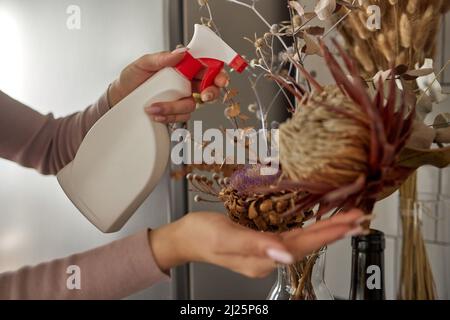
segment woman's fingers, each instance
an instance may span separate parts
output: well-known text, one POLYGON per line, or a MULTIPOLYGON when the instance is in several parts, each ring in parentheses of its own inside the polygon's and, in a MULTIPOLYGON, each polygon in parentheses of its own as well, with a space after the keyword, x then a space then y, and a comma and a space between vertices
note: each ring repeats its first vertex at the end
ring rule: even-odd
MULTIPOLYGON (((317 231, 321 229, 329 227, 330 225, 345 224, 345 225, 352 224, 357 227, 364 222, 369 220, 373 218, 373 216, 364 215, 362 211, 358 209, 354 209, 345 213, 341 213, 331 218, 321 221, 315 223, 306 228, 310 231, 317 231)), ((290 234, 296 234, 306 229, 296 229, 284 233, 284 238, 289 237, 290 234)))
POLYGON ((324 224, 324 226, 307 228, 303 230, 293 231, 282 235, 285 243, 291 252, 299 259, 327 245, 343 238, 348 235, 364 234, 364 229, 356 223, 360 217, 356 215, 344 223, 343 224, 341 219, 320 222, 317 224, 324 224))
MULTIPOLYGON (((151 117, 155 121, 164 123, 187 122, 190 118, 189 114, 195 111, 196 107, 196 101, 190 97, 181 100, 170 102, 164 102, 156 103, 146 108, 145 110, 151 117)), ((161 54, 148 55, 141 58, 136 65, 138 65, 143 69, 148 70, 155 69, 160 66, 169 64, 170 65, 177 60, 180 54, 160 53, 161 54)), ((220 95, 220 91, 219 87, 227 86, 229 81, 227 73, 222 72, 215 78, 215 85, 207 88, 201 92, 201 98, 203 102, 211 102, 217 100, 220 95)), ((193 81, 193 88, 194 92, 199 92, 201 83, 200 79, 193 81)))
MULTIPOLYGON (((194 112, 196 108, 196 103, 193 98, 187 98, 172 102, 162 102, 156 103, 146 108, 145 111, 151 116, 154 121, 167 123, 174 122, 181 122, 180 119, 185 120, 190 118, 184 115, 194 112)), ((208 102, 216 100, 219 96, 220 92, 218 88, 213 86, 204 90, 201 95, 204 102, 208 102)))
POLYGON ((153 116, 152 118, 154 121, 166 124, 175 123, 182 123, 187 122, 190 120, 191 116, 190 114, 182 114, 178 115, 158 116, 153 116))
MULTIPOLYGON (((214 83, 214 85, 220 88, 227 87, 229 84, 230 79, 228 73, 224 70, 222 70, 216 77, 214 83)), ((206 68, 205 68, 197 74, 195 78, 195 82, 201 82, 201 81, 204 77, 206 70, 206 68)))
POLYGON ((279 263, 290 264, 294 262, 293 256, 289 252, 279 236, 269 233, 262 233, 246 229, 238 225, 229 229, 229 234, 224 242, 217 249, 217 254, 226 254, 239 255, 251 257, 268 258, 279 263))
POLYGON ((151 73, 156 72, 166 67, 175 67, 178 63, 182 61, 186 53, 186 49, 182 49, 173 51, 174 52, 162 52, 151 54, 147 54, 143 56, 134 63, 135 66, 141 70, 151 73))
MULTIPOLYGON (((211 102, 217 100, 220 96, 220 88, 228 87, 229 83, 229 76, 225 71, 221 71, 215 78, 214 85, 207 88, 201 92, 201 97, 203 102, 211 102)), ((204 75, 204 70, 198 74, 196 78, 192 83, 194 92, 200 92, 201 83, 204 75)))
MULTIPOLYGON (((212 102, 216 100, 220 97, 220 90, 218 87, 214 86, 210 86, 201 92, 201 98, 203 102, 212 102)), ((195 92, 199 92, 200 90, 200 82, 193 82, 193 91, 195 92)))
POLYGON ((220 72, 222 73, 217 74, 219 75, 215 78, 215 85, 220 88, 228 87, 230 79, 228 73, 227 73, 224 71, 220 72))
POLYGON ((172 121, 173 122, 180 122, 179 119, 189 119, 188 115, 194 111, 195 111, 196 105, 195 101, 191 98, 187 98, 172 102, 163 102, 154 104, 144 110, 156 121, 168 123, 172 121))
POLYGON ((356 226, 360 225, 360 224, 368 219, 372 219, 372 216, 365 215, 360 209, 354 209, 344 213, 340 213, 332 217, 333 218, 326 219, 317 223, 312 224, 309 228, 309 230, 318 230, 322 228, 325 228, 331 225, 340 224, 352 224, 352 223, 356 226))
POLYGON ((271 259, 267 258, 238 256, 218 255, 215 264, 216 264, 248 277, 253 278, 263 278, 267 276, 277 267, 277 263, 271 259))

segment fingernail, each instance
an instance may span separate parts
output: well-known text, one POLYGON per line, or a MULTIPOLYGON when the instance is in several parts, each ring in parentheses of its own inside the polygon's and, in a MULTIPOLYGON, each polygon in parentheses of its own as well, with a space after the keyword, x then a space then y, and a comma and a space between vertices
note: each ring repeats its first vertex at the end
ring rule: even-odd
POLYGON ((226 88, 228 88, 230 84, 230 80, 228 80, 230 79, 226 80, 225 85, 226 88))
POLYGON ((358 219, 355 224, 358 225, 360 225, 366 222, 372 221, 374 220, 376 216, 373 214, 371 215, 366 215, 358 219))
POLYGON ((149 114, 153 115, 157 115, 161 113, 162 112, 162 108, 157 106, 151 106, 146 109, 149 114))
POLYGON ((347 233, 346 232, 345 237, 348 237, 359 236, 367 235, 371 232, 369 230, 365 229, 361 226, 358 226, 347 233))
POLYGON ((159 122, 164 122, 166 121, 166 117, 162 116, 155 116, 154 119, 154 121, 159 122))
POLYGON ((277 249, 275 249, 269 248, 271 249, 267 249, 266 253, 268 257, 279 263, 286 264, 292 264, 294 263, 294 259, 292 255, 289 253, 285 251, 277 249))
POLYGON ((189 50, 187 49, 189 48, 183 47, 179 48, 178 48, 172 51, 171 53, 174 54, 179 54, 184 53, 189 50))
POLYGON ((208 102, 212 100, 213 100, 214 96, 213 98, 213 94, 212 94, 208 92, 209 93, 205 93, 201 95, 201 97, 203 101, 204 102, 208 102))

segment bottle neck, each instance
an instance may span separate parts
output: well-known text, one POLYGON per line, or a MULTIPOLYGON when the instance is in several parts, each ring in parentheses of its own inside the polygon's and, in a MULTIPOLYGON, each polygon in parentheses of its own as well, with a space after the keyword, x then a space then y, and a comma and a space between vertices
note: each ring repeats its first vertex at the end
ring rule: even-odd
POLYGON ((384 267, 384 253, 385 243, 384 234, 378 231, 372 230, 368 236, 358 237, 354 237, 352 240, 352 262, 350 300, 385 300, 384 267))

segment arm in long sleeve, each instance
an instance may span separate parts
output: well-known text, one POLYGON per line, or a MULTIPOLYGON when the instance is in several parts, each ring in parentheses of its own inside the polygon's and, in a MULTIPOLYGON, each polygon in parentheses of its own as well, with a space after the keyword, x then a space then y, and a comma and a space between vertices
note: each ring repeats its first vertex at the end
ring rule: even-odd
MULTIPOLYGON (((25 267, 17 271, 0 274, 0 299, 96 299, 123 298, 167 277, 156 264, 148 242, 147 230, 135 235, 84 253, 30 267, 25 267), (69 290, 66 282, 70 275, 67 268, 72 265, 81 268, 81 290, 69 290)), ((45 116, 6 95, 0 91, 0 157, 16 162, 26 167, 33 168, 44 174, 55 174, 73 159, 85 135, 97 120, 109 110, 106 94, 97 102, 85 110, 67 117, 56 119, 50 114, 45 116)))
POLYGON ((73 159, 84 137, 97 120, 101 118, 109 109, 107 94, 103 95, 99 100, 84 111, 66 117, 55 119, 52 114, 43 115, 15 100, 0 91, 0 157, 16 162, 26 167, 33 168, 44 174, 55 174, 73 159))
POLYGON ((31 299, 35 300, 50 299, 119 299, 146 288, 159 281, 168 279, 167 275, 161 272, 154 260, 148 240, 147 230, 129 237, 119 240, 93 250, 38 265, 34 267, 25 267, 17 271, 0 274, 0 299, 31 299), (79 289, 76 288, 75 276, 79 276, 80 284, 79 289), (73 265, 78 273, 71 273, 73 265))

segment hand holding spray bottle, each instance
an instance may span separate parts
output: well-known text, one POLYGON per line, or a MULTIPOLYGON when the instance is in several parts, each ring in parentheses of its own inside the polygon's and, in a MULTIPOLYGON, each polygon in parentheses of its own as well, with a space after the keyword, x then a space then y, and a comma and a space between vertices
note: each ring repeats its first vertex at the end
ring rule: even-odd
POLYGON ((215 78, 222 69, 225 63, 238 72, 244 71, 247 66, 246 61, 240 56, 209 28, 201 25, 195 25, 195 33, 188 46, 189 50, 182 61, 174 68, 166 68, 159 71, 104 115, 89 131, 81 144, 73 161, 61 170, 57 176, 58 181, 67 196, 89 221, 102 231, 106 233, 120 230, 157 185, 165 171, 170 153, 170 137, 166 126, 152 121, 145 115, 144 107, 158 102, 175 101, 192 95, 191 81, 205 66, 207 69, 201 82, 201 91, 213 84, 215 78))

